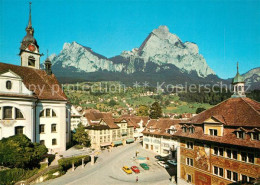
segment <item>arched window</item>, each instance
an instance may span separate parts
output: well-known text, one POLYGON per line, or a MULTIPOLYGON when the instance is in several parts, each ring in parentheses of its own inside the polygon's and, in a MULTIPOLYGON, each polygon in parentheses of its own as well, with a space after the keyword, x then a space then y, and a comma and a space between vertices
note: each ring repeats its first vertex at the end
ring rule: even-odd
POLYGON ((55 114, 54 110, 52 110, 52 117, 56 117, 56 112, 55 114))
POLYGON ((10 90, 12 87, 12 82, 8 80, 7 82, 6 80, 6 89, 10 90))
POLYGON ((23 134, 23 126, 18 126, 16 127, 15 128, 15 135, 23 134))
POLYGON ((20 110, 16 108, 15 109, 15 114, 16 112, 15 116, 16 114, 16 119, 23 119, 24 117, 20 110))
POLYGON ((39 117, 56 117, 57 116, 54 110, 49 108, 42 110, 39 115, 39 117))
POLYGON ((29 56, 28 59, 28 66, 36 67, 35 66, 35 58, 33 56, 29 56))
POLYGON ((44 111, 45 113, 44 109, 42 112, 41 110, 39 117, 44 117, 44 111))

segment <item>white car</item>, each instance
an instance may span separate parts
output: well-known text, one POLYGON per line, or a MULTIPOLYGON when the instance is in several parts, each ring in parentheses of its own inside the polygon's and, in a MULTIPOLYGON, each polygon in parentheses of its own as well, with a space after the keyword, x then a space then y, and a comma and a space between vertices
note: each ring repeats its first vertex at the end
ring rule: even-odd
POLYGON ((158 161, 157 163, 161 166, 165 168, 169 168, 169 166, 163 161, 158 161))

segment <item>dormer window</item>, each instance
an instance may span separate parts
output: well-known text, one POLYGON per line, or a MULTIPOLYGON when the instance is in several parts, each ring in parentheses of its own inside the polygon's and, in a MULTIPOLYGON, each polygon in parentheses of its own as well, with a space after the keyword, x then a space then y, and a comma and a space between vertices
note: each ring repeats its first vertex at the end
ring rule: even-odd
POLYGON ((28 66, 35 67, 35 58, 33 56, 29 56, 28 61, 28 66))
POLYGON ((210 133, 210 135, 215 136, 219 135, 218 134, 218 130, 216 129, 209 129, 210 133))
POLYGON ((194 129, 195 131, 194 127, 190 127, 189 130, 190 133, 194 133, 194 129))
POLYGON ((246 134, 242 131, 238 131, 236 132, 237 138, 244 139, 245 135, 246 134))
POLYGON ((251 133, 251 139, 254 140, 258 140, 259 142, 260 138, 260 133, 256 132, 252 132, 254 133, 251 133))
POLYGON ((185 134, 187 132, 187 128, 186 127, 182 127, 182 130, 185 134))
POLYGON ((10 90, 12 88, 12 84, 11 81, 6 81, 6 89, 10 90))

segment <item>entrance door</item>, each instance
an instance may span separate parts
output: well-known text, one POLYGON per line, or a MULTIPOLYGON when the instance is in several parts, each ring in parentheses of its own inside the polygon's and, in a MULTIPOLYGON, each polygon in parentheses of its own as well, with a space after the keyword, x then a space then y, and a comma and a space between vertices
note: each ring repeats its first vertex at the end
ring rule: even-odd
POLYGON ((151 145, 151 150, 153 150, 153 145, 151 145))

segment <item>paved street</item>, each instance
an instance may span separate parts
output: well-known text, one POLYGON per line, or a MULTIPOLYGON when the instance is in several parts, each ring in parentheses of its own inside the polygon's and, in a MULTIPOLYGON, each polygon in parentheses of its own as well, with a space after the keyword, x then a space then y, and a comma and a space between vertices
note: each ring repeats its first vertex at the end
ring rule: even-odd
POLYGON ((91 166, 89 162, 83 169, 80 165, 74 172, 70 171, 66 174, 58 178, 42 183, 40 184, 57 185, 75 185, 73 184, 80 185, 86 184, 93 185, 109 185, 136 184, 136 176, 138 176, 138 184, 161 185, 166 185, 170 183, 169 178, 171 177, 166 170, 162 167, 158 165, 154 158, 154 154, 150 151, 143 149, 139 143, 134 143, 129 145, 113 148, 112 152, 104 151, 101 153, 99 155, 95 165, 91 166), (149 161, 147 163, 151 169, 145 172, 134 159, 135 153, 138 149, 139 152, 138 156, 149 157, 149 161), (137 175, 135 174, 131 174, 127 175, 121 168, 125 165, 129 167, 134 165, 138 166, 141 172, 137 175))

